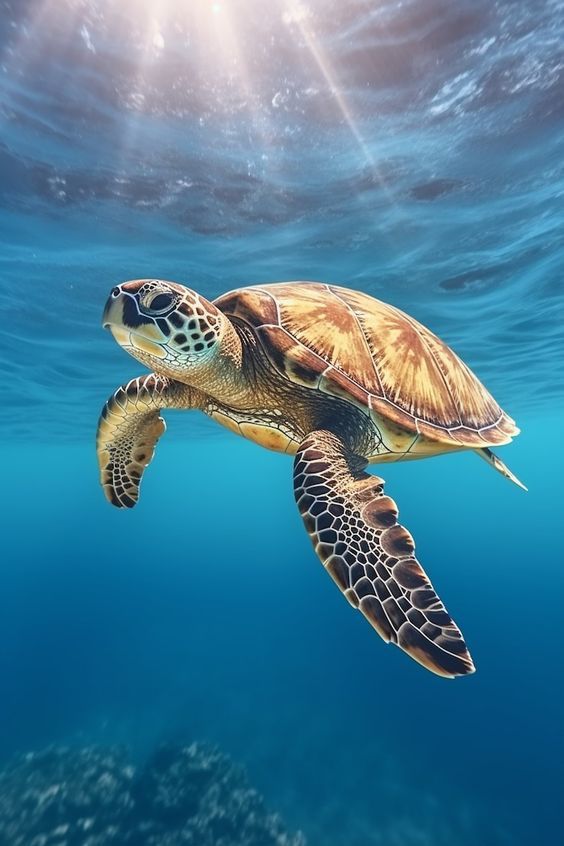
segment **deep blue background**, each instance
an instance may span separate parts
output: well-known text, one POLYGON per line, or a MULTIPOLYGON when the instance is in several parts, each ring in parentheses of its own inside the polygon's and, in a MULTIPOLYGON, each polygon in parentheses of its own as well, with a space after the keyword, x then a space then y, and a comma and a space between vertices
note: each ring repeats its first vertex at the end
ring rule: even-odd
POLYGON ((1 447, 3 544, 0 601, 0 758, 57 740, 126 740, 141 757, 160 739, 203 737, 217 742, 245 764, 272 806, 322 846, 437 846, 457 844, 552 846, 559 840, 563 744, 561 482, 564 211, 562 90, 564 63, 562 3, 281 3, 266 17, 251 0, 172 13, 172 6, 64 2, 3 3, 0 21, 0 253, 1 362, 4 373, 1 447), (531 490, 523 494, 470 453, 383 468, 383 474, 434 584, 466 635, 478 673, 452 682, 436 678, 381 641, 343 599, 316 560, 293 504, 290 461, 237 439, 198 415, 172 413, 137 510, 112 511, 99 490, 93 441, 97 415, 108 393, 141 370, 99 327, 101 309, 112 283, 145 275, 182 280, 211 297, 240 284, 277 279, 318 278, 354 286, 405 308, 455 346, 518 423, 523 434, 500 454, 531 490))

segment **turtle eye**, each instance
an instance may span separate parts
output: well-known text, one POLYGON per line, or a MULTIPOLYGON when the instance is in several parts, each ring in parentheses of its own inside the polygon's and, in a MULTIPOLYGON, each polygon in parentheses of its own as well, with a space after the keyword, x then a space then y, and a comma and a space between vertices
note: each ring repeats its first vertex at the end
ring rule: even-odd
POLYGON ((160 314, 170 309, 176 301, 176 297, 171 293, 167 292, 153 292, 144 298, 142 305, 143 309, 148 312, 160 314))

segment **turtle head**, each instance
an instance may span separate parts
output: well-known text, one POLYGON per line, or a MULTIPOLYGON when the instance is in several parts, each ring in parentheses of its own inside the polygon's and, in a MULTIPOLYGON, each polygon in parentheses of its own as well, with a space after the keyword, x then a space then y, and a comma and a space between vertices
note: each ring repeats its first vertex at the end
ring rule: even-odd
POLYGON ((219 352, 226 335, 230 336, 233 330, 229 320, 210 302, 195 292, 176 283, 152 279, 143 279, 122 283, 112 289, 105 307, 102 321, 105 328, 109 329, 117 342, 132 355, 158 373, 189 384, 197 385, 203 372, 209 369, 219 352))

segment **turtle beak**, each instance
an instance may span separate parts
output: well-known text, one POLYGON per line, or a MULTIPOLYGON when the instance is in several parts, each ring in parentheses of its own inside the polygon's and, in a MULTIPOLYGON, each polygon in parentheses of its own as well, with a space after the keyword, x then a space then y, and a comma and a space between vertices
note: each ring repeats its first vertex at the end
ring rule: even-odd
POLYGON ((105 305, 102 318, 102 324, 104 329, 110 329, 112 325, 123 325, 123 295, 119 287, 114 287, 105 305))
POLYGON ((153 319, 142 314, 137 307, 135 297, 118 286, 112 289, 105 306, 102 318, 102 324, 104 328, 109 329, 116 342, 124 347, 137 349, 144 353, 160 359, 166 358, 167 353, 162 344, 164 337, 156 325, 153 319))
POLYGON ((130 335, 124 326, 124 296, 119 288, 114 288, 111 293, 105 305, 102 317, 102 322, 103 328, 109 330, 116 341, 122 346, 130 344, 130 335))

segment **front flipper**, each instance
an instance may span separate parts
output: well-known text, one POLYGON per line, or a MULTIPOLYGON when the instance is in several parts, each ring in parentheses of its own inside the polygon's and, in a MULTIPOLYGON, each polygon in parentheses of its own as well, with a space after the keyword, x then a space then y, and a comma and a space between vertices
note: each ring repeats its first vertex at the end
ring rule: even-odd
POLYGON ((397 522, 398 511, 394 501, 383 493, 383 480, 364 472, 365 460, 350 452, 340 438, 330 431, 320 430, 307 436, 296 453, 294 467, 294 488, 297 504, 317 554, 327 570, 353 606, 359 609, 385 641, 395 643, 426 668, 441 676, 452 677, 474 672, 474 665, 460 632, 443 605, 414 555, 414 542, 408 531, 397 522))
POLYGON ((165 422, 159 415, 162 407, 192 408, 191 389, 180 383, 151 373, 133 380, 117 389, 105 404, 99 420, 97 432, 97 452, 103 490, 108 501, 119 508, 132 508, 138 500, 140 482, 144 471, 152 459, 157 441, 166 429, 165 422))

